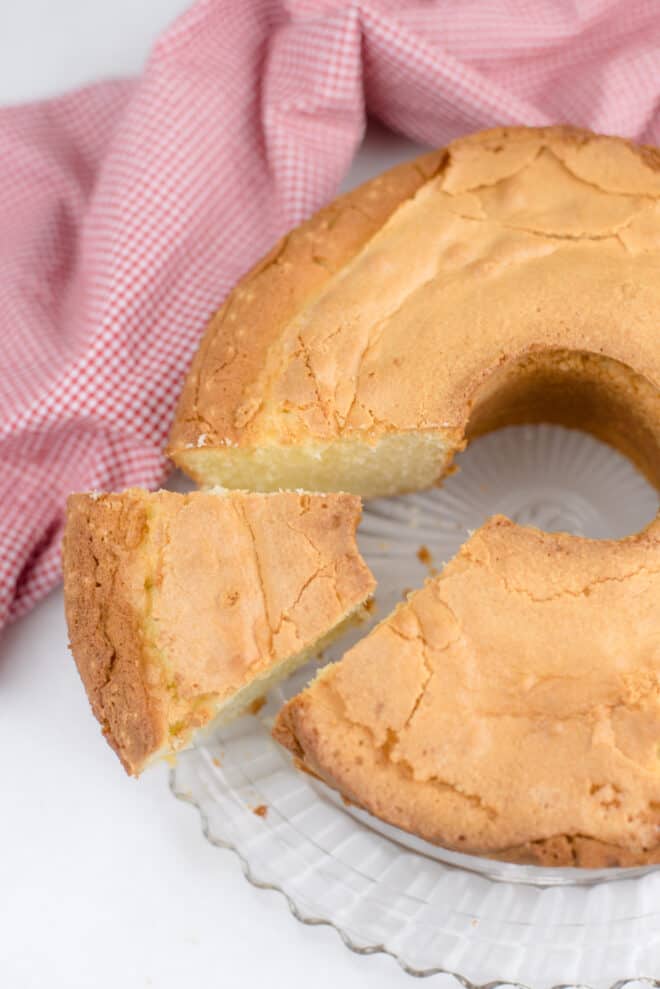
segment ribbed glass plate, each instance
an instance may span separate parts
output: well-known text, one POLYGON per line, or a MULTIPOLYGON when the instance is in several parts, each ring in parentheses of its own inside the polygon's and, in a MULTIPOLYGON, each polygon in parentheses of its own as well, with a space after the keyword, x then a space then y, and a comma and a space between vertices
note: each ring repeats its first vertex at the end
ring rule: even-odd
POLYGON ((653 985, 660 972, 660 872, 654 869, 585 871, 510 865, 438 849, 386 825, 345 803, 324 785, 293 769, 289 756, 270 739, 269 728, 282 702, 300 689, 324 662, 334 660, 430 573, 452 557, 469 533, 497 512, 548 530, 563 530, 594 538, 620 537, 644 527, 658 511, 658 496, 624 458, 586 435, 556 427, 512 427, 475 441, 458 460, 460 469, 435 491, 367 503, 359 535, 360 548, 378 580, 375 608, 367 620, 275 692, 258 715, 244 717, 230 727, 209 733, 179 759, 172 773, 172 792, 200 808, 205 836, 215 844, 235 850, 251 883, 281 891, 299 921, 334 925, 348 947, 359 952, 388 952, 412 975, 445 974, 448 985, 523 984, 539 989, 557 985, 581 985, 601 989, 646 977, 653 985))

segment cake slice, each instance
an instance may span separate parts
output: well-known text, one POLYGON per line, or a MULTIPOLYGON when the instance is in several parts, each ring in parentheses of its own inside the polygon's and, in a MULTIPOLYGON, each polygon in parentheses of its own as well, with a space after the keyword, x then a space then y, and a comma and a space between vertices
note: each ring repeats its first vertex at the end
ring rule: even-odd
POLYGON ((380 818, 425 839, 456 850, 514 860, 556 865, 613 866, 660 860, 660 640, 657 633, 660 592, 660 520, 638 535, 616 542, 540 532, 498 516, 473 535, 443 572, 414 593, 337 663, 325 667, 308 688, 281 709, 273 735, 295 755, 301 765, 380 818))
POLYGON ((361 510, 358 497, 287 492, 265 495, 238 492, 152 493, 132 488, 120 494, 76 494, 69 497, 63 548, 65 601, 71 648, 95 715, 128 773, 136 775, 155 757, 175 752, 190 743, 194 730, 217 718, 228 721, 319 650, 373 591, 375 582, 357 549, 355 534, 361 510))

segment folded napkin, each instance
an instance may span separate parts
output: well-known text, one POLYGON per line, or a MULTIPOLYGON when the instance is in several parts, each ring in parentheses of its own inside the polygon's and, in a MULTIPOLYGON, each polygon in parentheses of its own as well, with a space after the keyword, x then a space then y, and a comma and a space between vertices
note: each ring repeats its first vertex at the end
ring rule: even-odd
POLYGON ((52 101, 0 110, 0 625, 23 613, 57 582, 64 499, 71 490, 160 484, 168 471, 161 452, 185 371, 206 321, 239 276, 288 228, 333 196, 362 137, 367 111, 422 144, 440 145, 463 132, 499 124, 541 125, 563 121, 660 144, 660 22, 656 0, 539 0, 531 5, 517 0, 352 0, 200 0, 156 44, 142 77, 136 82, 103 83, 52 101))

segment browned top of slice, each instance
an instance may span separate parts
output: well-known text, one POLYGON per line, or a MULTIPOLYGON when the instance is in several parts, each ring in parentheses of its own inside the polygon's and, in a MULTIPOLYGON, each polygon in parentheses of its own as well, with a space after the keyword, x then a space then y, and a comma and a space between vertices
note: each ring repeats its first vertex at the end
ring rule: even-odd
POLYGON ((660 382, 658 319, 660 312, 660 157, 655 150, 569 128, 531 129, 490 130, 452 143, 448 149, 391 171, 335 202, 285 238, 263 262, 241 281, 208 327, 185 386, 171 438, 173 456, 196 447, 265 447, 358 437, 372 440, 394 431, 442 429, 457 440, 463 435, 477 389, 499 366, 538 351, 579 351, 622 362, 657 387, 660 382))
POLYGON ((118 494, 70 496, 63 552, 66 609, 72 650, 95 714, 128 771, 137 773, 152 754, 173 747, 194 727, 207 721, 216 707, 275 664, 312 646, 372 593, 374 582, 356 547, 355 532, 360 516, 360 499, 349 495, 245 494, 146 492, 135 489, 118 494))
POLYGON ((649 859, 660 850, 660 644, 657 607, 660 599, 660 520, 639 535, 616 542, 592 540, 522 528, 500 516, 475 533, 441 574, 430 581, 283 709, 274 733, 307 767, 381 818, 434 842, 465 851, 560 864, 607 865, 649 859))

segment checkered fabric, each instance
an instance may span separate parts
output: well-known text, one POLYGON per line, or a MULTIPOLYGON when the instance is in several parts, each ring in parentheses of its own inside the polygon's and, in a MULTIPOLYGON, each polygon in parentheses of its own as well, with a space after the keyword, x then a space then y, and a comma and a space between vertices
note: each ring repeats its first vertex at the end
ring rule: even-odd
POLYGON ((200 0, 156 44, 142 78, 132 83, 103 83, 46 103, 0 109, 0 624, 23 613, 57 582, 64 499, 71 490, 160 484, 168 470, 161 453, 185 370, 207 320, 236 280, 279 235, 333 195, 361 139, 367 111, 421 143, 437 146, 464 132, 501 123, 536 125, 565 121, 660 144, 660 6, 656 0, 352 0, 200 0))

